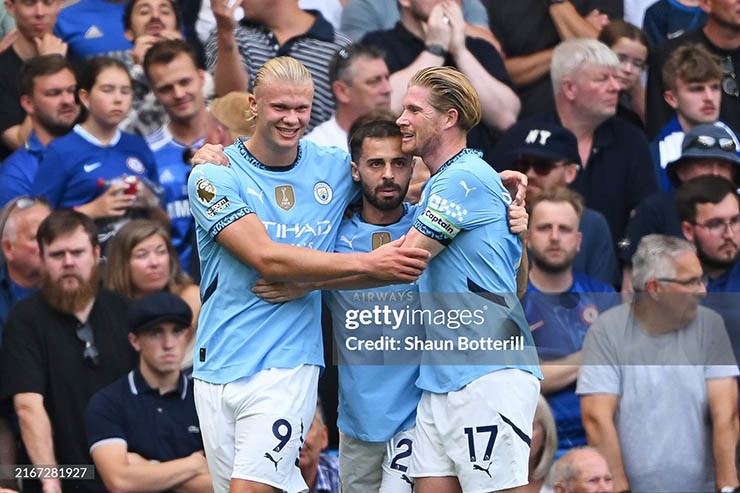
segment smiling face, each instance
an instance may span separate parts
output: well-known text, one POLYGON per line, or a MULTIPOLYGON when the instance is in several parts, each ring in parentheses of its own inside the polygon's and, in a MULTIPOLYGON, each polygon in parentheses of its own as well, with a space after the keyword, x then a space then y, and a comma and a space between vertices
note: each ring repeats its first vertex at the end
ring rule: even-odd
POLYGON ((445 120, 445 116, 429 103, 430 88, 418 86, 410 86, 403 100, 403 111, 396 123, 400 127, 402 135, 402 151, 409 155, 416 155, 422 157, 431 154, 439 144, 445 120))
POLYGON ((252 105, 256 116, 255 132, 253 137, 272 151, 277 153, 294 151, 309 122, 314 92, 313 86, 310 81, 300 82, 270 81, 255 87, 252 105))
POLYGON ((170 63, 162 64, 152 64, 149 68, 149 77, 152 88, 157 100, 161 103, 171 120, 182 122, 187 122, 206 111, 205 100, 203 95, 204 73, 196 67, 191 58, 186 53, 179 53, 170 63))

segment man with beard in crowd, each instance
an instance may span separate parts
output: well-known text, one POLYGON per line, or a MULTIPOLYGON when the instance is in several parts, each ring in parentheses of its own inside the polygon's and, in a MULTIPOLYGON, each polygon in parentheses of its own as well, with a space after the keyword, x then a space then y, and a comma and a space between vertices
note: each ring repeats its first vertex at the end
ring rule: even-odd
MULTIPOLYGON (((12 398, 19 421, 23 443, 32 465, 91 464, 82 418, 89 398, 97 391, 123 375, 136 364, 136 354, 127 341, 128 328, 126 322, 127 300, 99 287, 98 266, 100 255, 96 227, 90 218, 73 210, 57 210, 40 224, 37 235, 44 271, 41 290, 17 304, 9 313, 4 336, 2 360, 2 398, 12 398)), ((66 491, 106 491, 100 480, 60 479, 60 474, 51 474, 41 479, 43 491, 47 493, 66 491)), ((92 470, 85 477, 90 479, 92 470)))

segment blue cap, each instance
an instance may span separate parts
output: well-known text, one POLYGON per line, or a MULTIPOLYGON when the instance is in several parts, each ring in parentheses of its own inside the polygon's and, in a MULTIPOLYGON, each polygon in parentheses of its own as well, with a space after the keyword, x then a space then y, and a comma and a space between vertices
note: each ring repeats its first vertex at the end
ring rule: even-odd
POLYGON ((679 158, 667 164, 665 170, 673 186, 679 186, 680 182, 676 172, 678 164, 685 160, 695 158, 710 158, 723 160, 735 165, 734 169, 737 183, 737 176, 740 169, 740 158, 737 153, 738 149, 738 140, 736 135, 726 126, 719 124, 704 124, 695 127, 685 134, 682 144, 682 152, 679 158))
POLYGON ((179 297, 168 292, 156 292, 145 295, 133 302, 128 311, 128 325, 131 332, 138 333, 152 328, 158 324, 164 322, 172 322, 184 326, 191 326, 193 315, 189 306, 179 297))

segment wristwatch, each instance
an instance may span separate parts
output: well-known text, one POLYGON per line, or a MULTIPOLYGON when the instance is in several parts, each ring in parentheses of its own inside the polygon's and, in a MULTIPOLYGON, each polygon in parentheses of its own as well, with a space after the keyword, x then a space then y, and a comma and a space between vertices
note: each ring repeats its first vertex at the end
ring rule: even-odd
POLYGON ((437 56, 442 56, 440 57, 446 58, 448 53, 444 48, 444 47, 438 44, 434 43, 430 43, 425 46, 425 51, 427 51, 437 56))

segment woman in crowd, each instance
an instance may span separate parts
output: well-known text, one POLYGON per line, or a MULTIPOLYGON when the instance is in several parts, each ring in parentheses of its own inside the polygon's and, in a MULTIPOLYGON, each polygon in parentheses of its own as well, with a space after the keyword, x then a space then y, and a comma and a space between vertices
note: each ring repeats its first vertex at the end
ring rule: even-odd
MULTIPOLYGON (((105 287, 133 299, 138 298, 148 293, 159 291, 168 291, 181 297, 190 307, 193 313, 193 327, 197 326, 198 315, 201 307, 199 289, 181 269, 176 252, 171 242, 168 231, 158 222, 141 219, 130 221, 121 228, 109 244, 106 266, 105 287)), ((192 352, 194 341, 193 337, 183 363, 183 368, 192 367, 192 352)))
POLYGON ((645 90, 642 80, 642 75, 647 66, 648 48, 648 41, 643 31, 637 27, 621 20, 611 22, 600 31, 599 40, 605 44, 615 52, 620 61, 616 74, 616 78, 620 86, 620 97, 617 111, 618 115, 631 123, 643 128, 645 119, 645 90))
POLYGON ((77 97, 83 108, 82 123, 76 125, 70 133, 53 141, 43 157, 32 189, 34 194, 46 197, 54 208, 73 207, 97 220, 131 216, 133 212, 145 213, 158 202, 151 189, 158 188, 154 158, 146 143, 141 137, 119 131, 118 126, 131 108, 132 90, 131 79, 125 65, 113 58, 95 57, 86 63, 78 79, 77 97))

